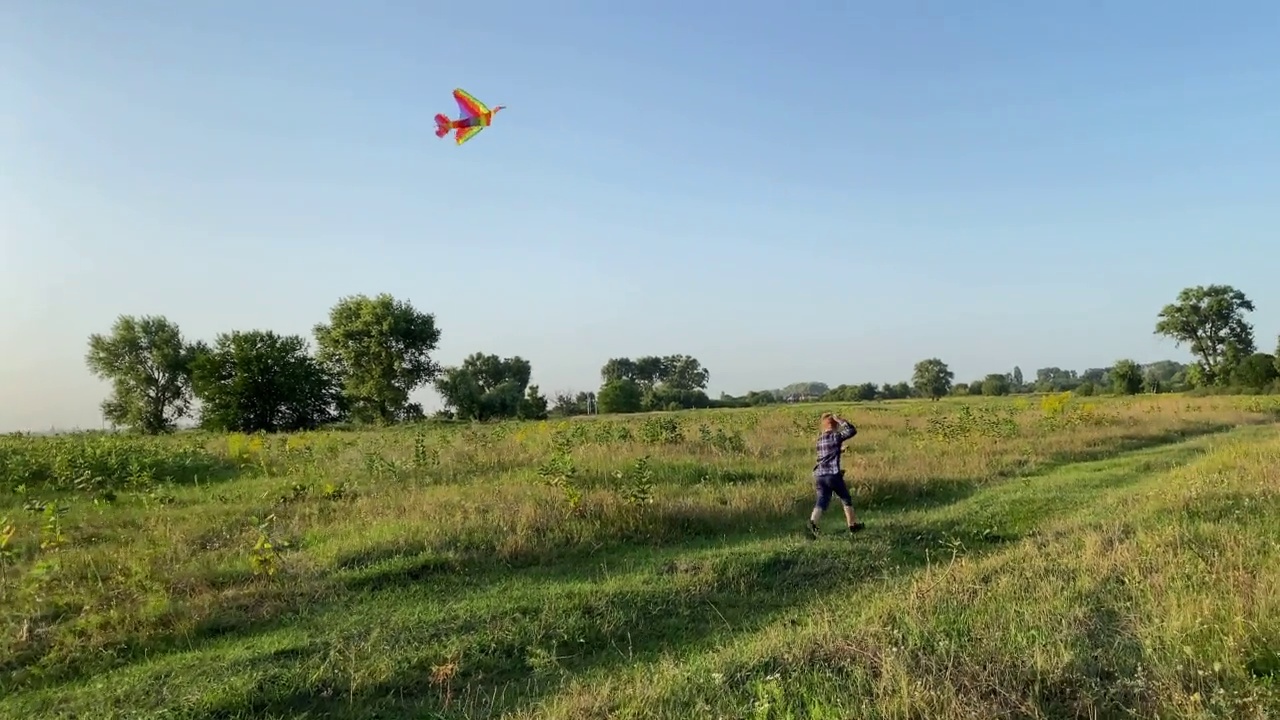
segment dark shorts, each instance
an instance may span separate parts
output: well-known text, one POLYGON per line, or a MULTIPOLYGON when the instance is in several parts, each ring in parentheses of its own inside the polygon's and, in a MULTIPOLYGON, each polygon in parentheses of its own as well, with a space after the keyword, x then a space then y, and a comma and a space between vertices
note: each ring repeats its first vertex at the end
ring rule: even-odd
POLYGON ((842 473, 819 475, 815 477, 816 507, 826 511, 833 494, 839 498, 845 507, 851 507, 853 503, 842 473))

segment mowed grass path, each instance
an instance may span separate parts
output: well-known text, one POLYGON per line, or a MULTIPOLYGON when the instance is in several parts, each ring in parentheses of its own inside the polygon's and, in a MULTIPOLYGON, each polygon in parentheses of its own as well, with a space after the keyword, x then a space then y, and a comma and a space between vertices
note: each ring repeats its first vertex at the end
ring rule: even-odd
POLYGON ((112 468, 105 451, 24 439, 5 446, 9 473, 20 464, 31 484, 0 510, 17 521, 5 583, 0 717, 379 718, 689 718, 1271 717, 1280 712, 1280 444, 1273 406, 1256 400, 1160 398, 1096 403, 899 403, 841 408, 861 427, 844 458, 869 529, 852 540, 841 535, 838 505, 825 520, 830 536, 811 541, 801 533, 811 498, 808 473, 817 408, 711 413, 464 430, 313 435, 281 442, 201 437, 130 447, 161 469, 104 498, 109 479, 57 491, 76 451, 112 468), (41 514, 20 512, 36 496, 65 503, 61 547, 39 549, 41 514), (579 504, 536 474, 558 448, 568 449, 579 504), (267 563, 276 573, 255 576, 251 562, 259 523, 267 536, 290 545, 267 563), (167 468, 174 485, 153 482, 167 468))

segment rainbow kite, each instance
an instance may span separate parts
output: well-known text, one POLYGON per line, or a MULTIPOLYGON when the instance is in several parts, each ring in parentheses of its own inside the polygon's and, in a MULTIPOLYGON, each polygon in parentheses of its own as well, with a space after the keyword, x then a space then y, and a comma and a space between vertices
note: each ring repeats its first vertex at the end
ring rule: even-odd
POLYGON ((435 115, 437 127, 435 134, 442 139, 451 130, 456 130, 455 137, 459 146, 480 132, 483 128, 492 124, 493 118, 504 106, 497 106, 491 111, 486 105, 464 90, 459 88, 452 91, 460 111, 460 117, 454 121, 442 113, 435 115))

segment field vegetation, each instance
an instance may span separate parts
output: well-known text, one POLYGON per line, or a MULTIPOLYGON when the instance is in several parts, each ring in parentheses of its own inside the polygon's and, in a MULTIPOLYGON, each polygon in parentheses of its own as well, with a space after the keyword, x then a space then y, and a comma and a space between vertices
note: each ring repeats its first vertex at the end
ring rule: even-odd
POLYGON ((915 718, 1070 717, 1262 718, 1280 715, 1280 438, 1276 398, 1160 395, 1096 398, 1056 393, 1034 397, 888 401, 474 423, 422 421, 373 430, 322 429, 285 434, 187 431, 154 436, 100 433, 0 440, 0 717, 186 718, 915 718), (818 415, 839 410, 859 427, 843 458, 866 531, 849 539, 832 512, 817 541, 802 532, 813 495, 809 474, 818 415))

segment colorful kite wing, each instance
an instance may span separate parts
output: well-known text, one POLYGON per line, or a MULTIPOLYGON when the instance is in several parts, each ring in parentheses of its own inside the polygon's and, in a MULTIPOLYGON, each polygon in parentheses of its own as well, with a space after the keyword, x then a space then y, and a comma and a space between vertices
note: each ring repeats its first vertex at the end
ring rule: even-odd
POLYGON ((458 88, 452 91, 461 113, 465 117, 474 117, 484 115, 490 112, 486 105, 461 88, 458 88))
POLYGON ((484 126, 480 125, 476 125, 474 126, 458 128, 457 129, 455 134, 456 142, 459 146, 473 137, 484 129, 484 126))

